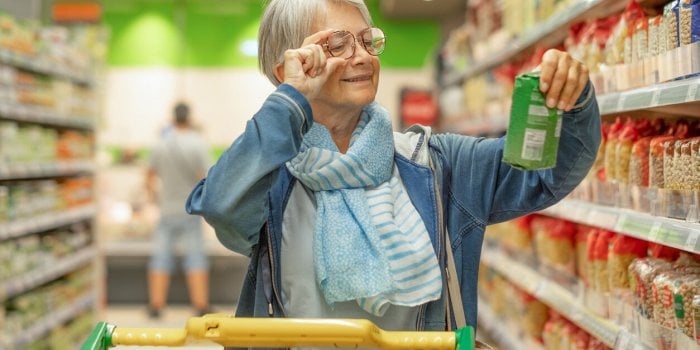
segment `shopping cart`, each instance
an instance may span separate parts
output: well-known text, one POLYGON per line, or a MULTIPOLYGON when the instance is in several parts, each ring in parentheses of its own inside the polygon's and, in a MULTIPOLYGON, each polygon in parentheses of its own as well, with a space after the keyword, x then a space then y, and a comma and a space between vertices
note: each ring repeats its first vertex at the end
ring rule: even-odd
POLYGON ((442 349, 475 350, 474 329, 468 326, 453 332, 447 331, 426 331, 418 332, 396 331, 384 331, 368 320, 344 319, 240 318, 222 314, 211 314, 200 317, 193 317, 188 320, 184 329, 122 328, 100 321, 80 350, 100 350, 119 345, 152 346, 175 347, 209 342, 219 344, 226 347, 316 347, 406 349, 442 349))

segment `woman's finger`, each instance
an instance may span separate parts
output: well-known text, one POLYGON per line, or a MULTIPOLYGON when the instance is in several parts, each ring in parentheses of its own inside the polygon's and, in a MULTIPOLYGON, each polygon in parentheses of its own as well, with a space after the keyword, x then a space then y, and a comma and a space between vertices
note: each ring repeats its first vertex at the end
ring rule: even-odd
POLYGON ((568 77, 568 73, 570 65, 570 56, 563 54, 556 57, 558 58, 556 71, 554 72, 552 80, 551 85, 546 95, 546 105, 550 108, 557 108, 562 90, 566 82, 568 77))
POLYGON ((305 46, 311 44, 319 44, 325 41, 332 33, 336 31, 335 29, 326 29, 328 30, 323 30, 315 33, 305 38, 301 46, 305 46))
POLYGON ((559 97, 559 101, 556 107, 561 110, 566 110, 571 103, 572 96, 577 87, 579 79, 579 71, 578 64, 573 64, 569 67, 565 84, 559 97))
POLYGON ((588 82, 589 78, 589 74, 588 69, 584 64, 580 66, 581 71, 578 78, 578 84, 576 90, 574 91, 572 99, 567 109, 568 110, 572 109, 575 105, 580 96, 588 82))

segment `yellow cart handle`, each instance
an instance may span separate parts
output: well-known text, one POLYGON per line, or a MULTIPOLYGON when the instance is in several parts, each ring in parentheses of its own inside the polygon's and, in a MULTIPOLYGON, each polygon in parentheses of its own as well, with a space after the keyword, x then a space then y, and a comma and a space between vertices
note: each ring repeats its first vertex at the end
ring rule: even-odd
MULTIPOLYGON (((310 319, 276 318, 241 318, 220 314, 213 314, 189 319, 185 329, 150 329, 113 327, 106 340, 101 342, 92 341, 92 344, 102 343, 106 347, 120 345, 155 346, 181 346, 189 343, 206 341, 216 343, 226 347, 347 347, 351 348, 362 347, 389 349, 421 349, 470 350, 474 349, 473 331, 470 327, 454 332, 427 331, 422 332, 384 331, 370 321, 355 319, 310 319)), ((86 350, 103 349, 86 343, 81 349, 86 350)))

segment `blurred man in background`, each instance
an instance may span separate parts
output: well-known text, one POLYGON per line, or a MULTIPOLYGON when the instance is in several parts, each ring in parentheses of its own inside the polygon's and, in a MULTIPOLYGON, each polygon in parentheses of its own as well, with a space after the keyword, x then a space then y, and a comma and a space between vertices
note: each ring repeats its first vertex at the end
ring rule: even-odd
POLYGON ((148 278, 149 286, 149 315, 153 318, 158 318, 166 304, 170 278, 175 265, 175 247, 178 240, 182 244, 184 252, 184 266, 189 294, 191 304, 199 315, 207 313, 209 309, 208 262, 205 250, 200 217, 188 215, 185 211, 185 203, 193 186, 204 177, 211 162, 205 142, 192 127, 189 106, 179 102, 174 109, 174 126, 169 132, 165 133, 153 149, 146 177, 146 187, 149 193, 158 199, 161 217, 153 237, 153 250, 150 262, 148 278), (158 178, 161 186, 157 191, 158 178))

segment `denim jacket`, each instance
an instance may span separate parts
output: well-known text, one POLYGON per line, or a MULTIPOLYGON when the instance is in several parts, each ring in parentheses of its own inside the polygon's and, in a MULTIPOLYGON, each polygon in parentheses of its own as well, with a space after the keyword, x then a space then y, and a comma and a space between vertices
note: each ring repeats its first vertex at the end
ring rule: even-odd
MULTIPOLYGON (((444 240, 447 232, 451 241, 467 323, 476 328, 477 302, 477 278, 485 227, 543 209, 559 201, 578 185, 592 165, 601 139, 600 116, 592 85, 588 83, 573 109, 564 114, 556 168, 531 172, 518 170, 502 162, 504 138, 479 138, 453 134, 431 134, 429 128, 416 127, 395 136, 396 149, 395 160, 409 196, 425 223, 443 271, 446 260, 444 240)), ((304 134, 313 122, 311 108, 306 98, 290 85, 283 84, 266 99, 261 108, 247 124, 245 131, 220 158, 190 195, 186 206, 189 213, 203 216, 214 228, 218 238, 227 248, 250 257, 250 262, 238 303, 236 315, 251 317, 285 317, 281 303, 280 252, 283 214, 296 179, 290 175, 284 164, 297 154, 304 134)), ((439 300, 420 306, 417 330, 446 330, 445 295, 439 300)))

